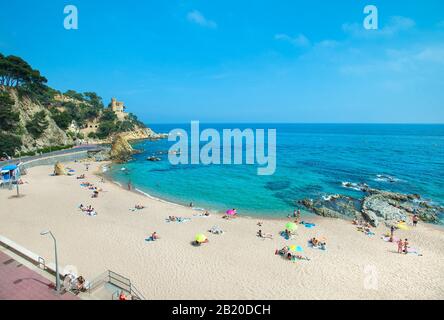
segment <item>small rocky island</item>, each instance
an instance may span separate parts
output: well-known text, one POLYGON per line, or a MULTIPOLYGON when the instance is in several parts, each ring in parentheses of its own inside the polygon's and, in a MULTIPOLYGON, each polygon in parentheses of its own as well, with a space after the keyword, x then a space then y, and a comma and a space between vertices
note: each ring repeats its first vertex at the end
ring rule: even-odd
POLYGON ((354 219, 362 219, 368 221, 372 226, 376 227, 381 223, 389 223, 397 221, 408 221, 410 217, 416 214, 422 221, 435 224, 440 224, 440 216, 444 214, 444 207, 430 203, 417 194, 405 194, 376 189, 370 188, 367 184, 353 184, 354 188, 364 193, 363 198, 356 198, 344 195, 332 195, 314 200, 312 199, 304 199, 296 202, 312 212, 320 216, 335 218, 354 219))

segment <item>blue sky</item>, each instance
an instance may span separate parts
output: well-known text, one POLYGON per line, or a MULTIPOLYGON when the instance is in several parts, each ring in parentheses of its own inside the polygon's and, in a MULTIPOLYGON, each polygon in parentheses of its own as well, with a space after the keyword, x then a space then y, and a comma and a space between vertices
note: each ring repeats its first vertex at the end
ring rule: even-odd
POLYGON ((140 1, 80 0, 10 1, 0 0, 0 53, 22 56, 49 79, 49 84, 59 90, 96 91, 107 102, 114 95, 146 122, 186 122, 192 120, 208 122, 325 122, 444 123, 444 0, 397 0, 375 1, 346 0, 328 1, 323 0, 305 1, 288 0, 272 1, 196 0, 140 1), (363 8, 368 4, 377 5, 379 12, 379 30, 365 30, 362 25, 364 17, 363 8), (64 5, 76 5, 79 12, 79 30, 64 30, 64 5))

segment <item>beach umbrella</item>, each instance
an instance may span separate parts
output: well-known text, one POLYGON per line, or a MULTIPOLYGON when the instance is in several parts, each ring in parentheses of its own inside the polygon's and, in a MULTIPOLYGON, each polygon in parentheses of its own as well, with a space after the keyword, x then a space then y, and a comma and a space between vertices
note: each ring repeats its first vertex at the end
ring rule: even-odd
POLYGON ((195 238, 196 242, 197 242, 201 243, 206 241, 207 239, 207 237, 205 235, 201 234, 197 234, 195 238))
POLYGON ((410 230, 408 226, 404 223, 399 223, 397 226, 398 229, 405 230, 410 230))
POLYGON ((236 215, 237 212, 235 211, 237 210, 231 209, 225 212, 227 213, 225 214, 233 216, 236 215))
POLYGON ((298 229, 298 228, 297 224, 293 222, 288 222, 290 223, 287 223, 285 227, 286 227, 286 229, 290 231, 294 231, 298 229))

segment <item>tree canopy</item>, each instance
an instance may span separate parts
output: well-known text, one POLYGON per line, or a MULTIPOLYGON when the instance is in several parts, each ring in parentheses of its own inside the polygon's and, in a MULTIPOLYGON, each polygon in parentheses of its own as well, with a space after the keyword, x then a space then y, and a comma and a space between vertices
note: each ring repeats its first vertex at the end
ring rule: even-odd
POLYGON ((47 83, 47 79, 41 75, 39 71, 34 69, 25 61, 19 57, 11 55, 9 56, 5 56, 0 53, 0 85, 11 87, 17 87, 42 88, 47 83))

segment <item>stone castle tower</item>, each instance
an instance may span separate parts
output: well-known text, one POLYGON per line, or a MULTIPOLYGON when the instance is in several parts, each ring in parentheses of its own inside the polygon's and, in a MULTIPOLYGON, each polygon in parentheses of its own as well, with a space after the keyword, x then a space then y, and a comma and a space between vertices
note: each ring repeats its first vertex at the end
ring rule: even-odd
POLYGON ((120 102, 115 99, 117 98, 112 98, 111 102, 109 106, 114 113, 115 113, 119 120, 124 120, 122 119, 126 118, 127 114, 125 111, 125 107, 123 102, 120 102))

